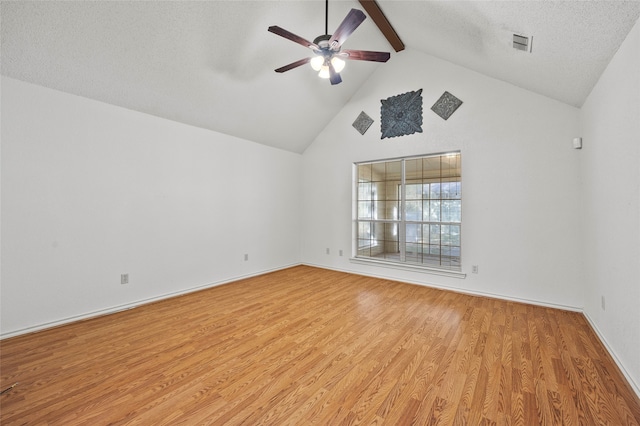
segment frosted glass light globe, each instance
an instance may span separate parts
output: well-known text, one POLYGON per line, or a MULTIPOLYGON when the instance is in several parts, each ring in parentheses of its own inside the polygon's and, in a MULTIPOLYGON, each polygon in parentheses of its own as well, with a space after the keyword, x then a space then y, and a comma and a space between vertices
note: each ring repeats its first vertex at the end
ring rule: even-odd
POLYGON ((312 68, 316 71, 320 71, 324 63, 324 57, 322 56, 315 56, 310 60, 310 64, 312 68))
POLYGON ((326 79, 330 77, 329 67, 327 66, 322 66, 318 75, 321 78, 326 79))
POLYGON ((337 57, 333 57, 331 60, 331 62, 336 72, 339 73, 344 69, 345 65, 345 61, 337 57))

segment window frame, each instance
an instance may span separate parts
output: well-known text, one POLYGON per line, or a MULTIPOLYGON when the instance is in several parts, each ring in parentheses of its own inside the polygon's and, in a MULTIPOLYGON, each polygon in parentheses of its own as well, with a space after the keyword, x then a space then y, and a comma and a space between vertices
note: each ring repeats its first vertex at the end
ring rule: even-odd
MULTIPOLYGON (((462 159, 461 150, 444 152, 356 162, 352 166, 352 192, 353 196, 352 215, 352 254, 350 261, 355 263, 379 266, 461 278, 467 277, 462 270, 462 223, 462 159), (412 185, 411 178, 407 179, 406 165, 408 160, 412 160, 436 157, 441 158, 449 155, 458 155, 459 167, 459 176, 456 176, 460 191, 460 222, 452 222, 434 221, 424 218, 424 209, 421 220, 408 220, 407 215, 407 185, 412 185), (375 216, 375 206, 371 206, 371 219, 359 217, 359 203, 363 202, 359 195, 360 185, 359 166, 383 163, 387 164, 400 161, 401 167, 400 181, 396 184, 401 188, 397 195, 397 217, 395 211, 392 216, 380 219, 375 216), (443 225, 453 224, 459 227, 459 246, 460 254, 456 256, 459 260, 459 266, 452 265, 446 266, 424 263, 424 258, 419 262, 408 261, 406 256, 407 240, 407 225, 414 224, 420 224, 420 226, 443 225), (397 260, 393 259, 362 255, 358 252, 366 246, 361 245, 362 240, 359 236, 359 227, 364 224, 370 225, 375 224, 392 224, 396 226, 398 234, 397 243, 400 247, 397 260)), ((385 179, 380 182, 393 183, 394 179, 385 179)), ((370 203, 381 201, 372 197, 370 203)), ((440 177, 440 184, 444 181, 441 172, 440 177)), ((438 201, 442 203, 443 197, 439 195, 438 201)), ((438 245, 441 251, 443 246, 441 241, 438 245)), ((421 186, 427 178, 423 176, 421 186)), ((370 239, 379 244, 376 238, 370 239)), ((385 198, 385 202, 394 201, 385 198)), ((421 242, 422 250, 425 242, 421 242)), ((385 245, 386 238, 381 245, 385 245)), ((425 199, 421 198, 423 205, 425 199)), ((368 246, 373 247, 378 244, 368 246)), ((430 247, 430 243, 426 246, 430 247)))

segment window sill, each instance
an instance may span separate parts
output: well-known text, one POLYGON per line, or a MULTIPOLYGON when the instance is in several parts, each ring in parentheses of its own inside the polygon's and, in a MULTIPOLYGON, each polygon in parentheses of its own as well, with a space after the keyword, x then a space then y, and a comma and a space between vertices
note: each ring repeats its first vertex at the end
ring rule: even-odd
POLYGON ((351 257, 349 262, 360 264, 377 266, 395 269, 411 271, 456 278, 462 279, 466 278, 466 273, 458 271, 435 268, 404 263, 376 260, 367 258, 351 257))

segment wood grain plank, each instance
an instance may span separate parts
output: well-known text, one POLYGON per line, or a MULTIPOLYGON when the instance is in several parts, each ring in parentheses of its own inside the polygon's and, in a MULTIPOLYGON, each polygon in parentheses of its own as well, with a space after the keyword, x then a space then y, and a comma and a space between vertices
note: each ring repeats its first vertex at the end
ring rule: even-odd
POLYGON ((156 424, 253 424, 257 425, 360 424, 390 425, 407 424, 496 424, 519 425, 546 424, 609 424, 640 425, 640 402, 582 314, 468 295, 304 266, 299 266, 131 309, 130 310, 0 341, 0 388, 20 384, 0 397, 0 421, 2 425, 43 424, 59 425, 156 424))

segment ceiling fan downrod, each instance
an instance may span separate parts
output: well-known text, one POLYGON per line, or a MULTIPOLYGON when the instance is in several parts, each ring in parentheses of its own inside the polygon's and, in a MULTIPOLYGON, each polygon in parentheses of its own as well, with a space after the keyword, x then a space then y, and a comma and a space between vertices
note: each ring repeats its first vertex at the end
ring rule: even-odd
POLYGON ((325 35, 328 35, 328 0, 325 0, 325 35))

